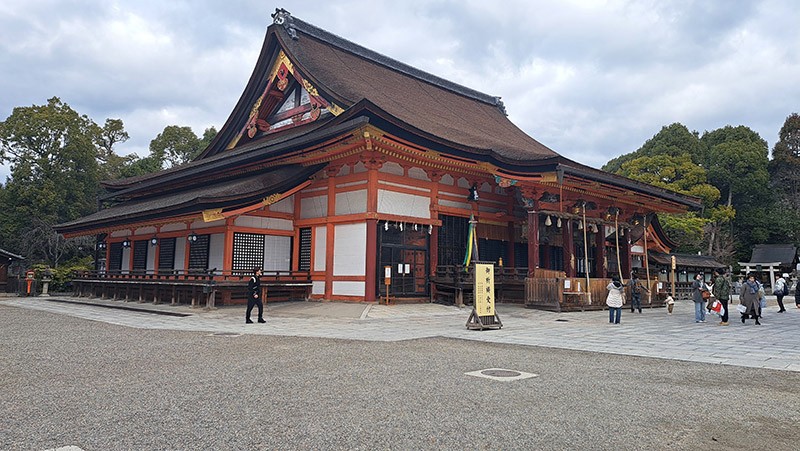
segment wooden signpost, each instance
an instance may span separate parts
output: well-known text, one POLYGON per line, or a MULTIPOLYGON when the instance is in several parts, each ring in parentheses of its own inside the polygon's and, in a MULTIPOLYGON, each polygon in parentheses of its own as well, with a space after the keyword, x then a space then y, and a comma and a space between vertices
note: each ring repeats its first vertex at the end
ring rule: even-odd
POLYGON ((494 267, 493 263, 480 263, 476 262, 474 265, 474 302, 473 309, 466 324, 467 328, 472 330, 499 329, 502 327, 502 323, 495 310, 494 287, 494 267))

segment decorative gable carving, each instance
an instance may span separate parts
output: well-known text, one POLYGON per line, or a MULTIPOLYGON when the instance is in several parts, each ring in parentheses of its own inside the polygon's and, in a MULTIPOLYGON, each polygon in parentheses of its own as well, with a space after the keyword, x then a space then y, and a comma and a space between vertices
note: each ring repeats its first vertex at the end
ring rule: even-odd
POLYGON ((231 149, 244 142, 282 130, 303 124, 316 121, 325 111, 337 116, 343 112, 342 108, 328 101, 320 95, 316 87, 299 73, 283 50, 280 50, 268 75, 266 88, 254 103, 251 109, 247 122, 243 128, 226 148, 231 149))

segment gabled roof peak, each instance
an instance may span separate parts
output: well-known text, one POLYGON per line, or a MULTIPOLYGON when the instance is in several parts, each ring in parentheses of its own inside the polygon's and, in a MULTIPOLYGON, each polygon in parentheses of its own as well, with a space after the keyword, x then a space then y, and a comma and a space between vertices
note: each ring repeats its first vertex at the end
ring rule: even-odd
POLYGON ((271 16, 275 25, 283 28, 289 37, 293 40, 298 40, 297 30, 301 32, 334 46, 340 49, 420 80, 496 107, 504 114, 508 115, 500 96, 492 96, 481 92, 455 83, 423 71, 364 47, 292 16, 290 12, 282 8, 277 8, 271 16))

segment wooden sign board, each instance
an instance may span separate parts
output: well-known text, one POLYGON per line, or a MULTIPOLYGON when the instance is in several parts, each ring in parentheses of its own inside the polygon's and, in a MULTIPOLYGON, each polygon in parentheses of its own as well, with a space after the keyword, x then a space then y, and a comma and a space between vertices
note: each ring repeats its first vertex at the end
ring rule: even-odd
POLYGON ((495 303, 494 288, 495 284, 494 275, 494 263, 475 263, 473 272, 474 276, 473 290, 474 298, 474 307, 466 325, 467 328, 480 330, 489 329, 498 329, 502 327, 502 323, 496 313, 495 308, 495 303))

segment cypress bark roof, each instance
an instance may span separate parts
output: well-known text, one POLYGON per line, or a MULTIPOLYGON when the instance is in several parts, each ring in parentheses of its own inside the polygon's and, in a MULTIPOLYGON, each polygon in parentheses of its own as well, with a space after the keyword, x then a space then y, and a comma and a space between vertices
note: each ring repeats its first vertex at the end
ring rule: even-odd
POLYGON ((115 205, 79 219, 58 225, 58 232, 66 234, 93 227, 109 227, 141 221, 149 221, 193 213, 207 209, 220 208, 232 209, 257 203, 271 194, 285 192, 303 183, 312 175, 321 169, 324 165, 305 167, 297 165, 289 165, 234 180, 228 180, 183 191, 175 192, 167 191, 159 196, 142 199, 135 199, 115 205))

